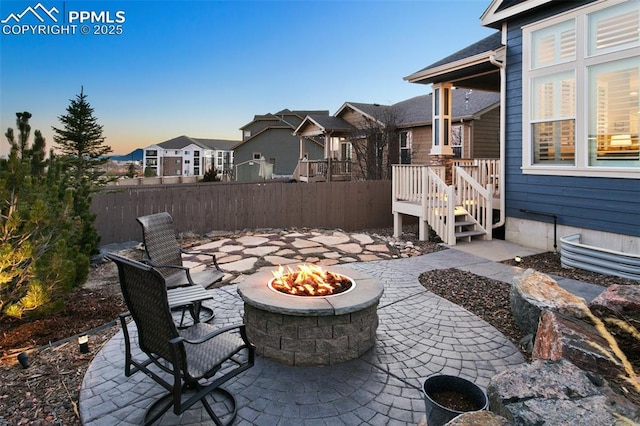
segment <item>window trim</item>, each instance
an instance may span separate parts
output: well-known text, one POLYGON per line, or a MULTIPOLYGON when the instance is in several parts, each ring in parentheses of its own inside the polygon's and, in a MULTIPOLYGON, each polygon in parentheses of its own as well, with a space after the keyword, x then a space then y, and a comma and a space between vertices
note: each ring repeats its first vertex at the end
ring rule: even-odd
POLYGON ((401 130, 399 133, 398 150, 399 148, 398 156, 399 154, 399 164, 412 164, 413 160, 413 147, 412 134, 412 130, 401 130), (403 150, 408 151, 409 163, 402 163, 402 154, 403 150), (406 145, 403 149, 402 144, 402 134, 406 135, 405 142, 406 140, 406 145))
POLYGON ((522 174, 543 175, 576 176, 629 178, 635 179, 640 178, 640 167, 589 166, 589 142, 588 138, 589 116, 587 98, 589 90, 588 83, 590 66, 631 58, 640 58, 635 52, 638 47, 628 47, 612 52, 588 56, 588 15, 627 2, 627 0, 602 0, 572 10, 522 27, 522 170, 522 174), (532 144, 531 117, 531 105, 533 98, 533 81, 538 77, 564 71, 573 71, 575 78, 575 115, 576 119, 575 136, 575 161, 573 165, 563 164, 533 164, 534 148, 532 144), (532 69, 532 34, 537 31, 569 20, 574 20, 576 35, 576 60, 542 67, 536 69, 532 69))

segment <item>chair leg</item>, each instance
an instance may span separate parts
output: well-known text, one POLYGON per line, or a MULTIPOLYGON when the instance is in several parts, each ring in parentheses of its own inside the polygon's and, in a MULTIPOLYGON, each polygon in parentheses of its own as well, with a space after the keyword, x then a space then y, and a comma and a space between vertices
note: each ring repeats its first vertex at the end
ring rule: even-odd
POLYGON ((172 393, 167 393, 154 402, 151 406, 148 407, 145 413, 144 420, 144 425, 146 426, 152 424, 158 420, 171 408, 173 404, 173 400, 172 393))
MULTIPOLYGON (((230 392, 223 388, 218 387, 201 397, 200 401, 214 423, 218 426, 227 426, 233 423, 237 415, 237 403, 235 398, 230 392), (211 405, 206 399, 207 395, 212 395, 217 393, 220 394, 224 400, 228 402, 229 412, 224 414, 224 421, 216 414, 211 405)), ((146 426, 151 425, 157 421, 173 407, 173 398, 172 393, 166 393, 150 405, 145 412, 143 424, 146 426)), ((185 408, 183 403, 180 408, 181 415, 190 408, 185 408)), ((191 392, 196 392, 200 389, 192 388, 191 392)))
POLYGON ((179 312, 180 316, 179 320, 175 317, 176 322, 179 329, 184 329, 194 324, 192 323, 205 322, 210 322, 215 316, 213 309, 201 305, 201 302, 195 302, 188 306, 184 306, 172 308, 172 312, 179 312), (190 318, 186 318, 186 311, 188 310, 190 314, 190 318), (197 307, 193 305, 198 305, 197 307))
POLYGON ((237 414, 237 405, 235 397, 228 391, 223 388, 219 387, 208 394, 211 395, 217 393, 221 394, 230 401, 231 406, 230 411, 225 417, 227 417, 224 422, 222 421, 214 411, 210 404, 206 399, 206 396, 201 399, 201 402, 206 410, 210 417, 214 422, 218 426, 226 426, 232 424, 237 414))
POLYGON ((215 316, 213 309, 203 306, 201 302, 194 302, 193 305, 192 317, 197 320, 194 322, 208 322, 212 320, 215 316))

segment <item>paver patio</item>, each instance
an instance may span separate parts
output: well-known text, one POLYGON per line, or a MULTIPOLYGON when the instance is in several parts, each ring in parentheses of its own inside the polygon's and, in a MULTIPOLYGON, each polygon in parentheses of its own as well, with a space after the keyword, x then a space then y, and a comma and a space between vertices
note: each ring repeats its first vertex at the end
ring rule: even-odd
MULTIPOLYGON (((522 355, 508 339, 489 324, 462 308, 425 290, 417 280, 420 273, 435 269, 458 268, 510 282, 512 276, 519 273, 518 268, 500 264, 459 250, 451 249, 417 257, 380 261, 351 263, 343 266, 364 272, 375 277, 384 284, 384 294, 378 307, 379 321, 376 346, 359 359, 328 367, 288 367, 258 357, 254 367, 230 382, 227 388, 236 396, 239 409, 234 425, 296 425, 419 424, 425 409, 420 384, 429 375, 435 373, 458 375, 486 388, 491 377, 502 370, 524 362, 522 355)), ((123 334, 119 331, 96 356, 86 373, 80 394, 80 413, 84 425, 132 425, 140 423, 146 407, 163 393, 163 389, 140 372, 126 379, 123 372, 123 334)), ((237 284, 213 290, 215 299, 209 304, 217 313, 212 324, 222 326, 242 321, 243 303, 237 292, 237 284)), ((205 411, 197 405, 179 418, 167 414, 161 424, 197 425, 210 423, 205 411)))

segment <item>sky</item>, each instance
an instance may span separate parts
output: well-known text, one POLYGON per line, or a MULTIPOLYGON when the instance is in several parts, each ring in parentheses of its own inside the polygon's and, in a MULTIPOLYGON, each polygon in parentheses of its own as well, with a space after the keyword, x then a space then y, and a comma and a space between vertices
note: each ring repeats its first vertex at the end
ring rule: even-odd
MULTIPOLYGON (((327 110, 333 115, 345 102, 391 104, 430 92, 432 87, 403 81, 403 78, 495 32, 482 26, 479 19, 491 0, 445 0, 235 1, 46 1, 0 1, 0 44, 0 122, 3 136, 9 126, 15 129, 16 112, 30 111, 32 131, 41 130, 49 148, 54 147, 52 127, 62 127, 59 118, 82 89, 113 153, 122 154, 183 135, 199 138, 241 140, 241 127, 251 122, 254 116, 284 110, 327 110), (41 21, 30 11, 35 10, 41 21)), ((0 140, 0 155, 7 155, 9 146, 4 135, 0 140)))

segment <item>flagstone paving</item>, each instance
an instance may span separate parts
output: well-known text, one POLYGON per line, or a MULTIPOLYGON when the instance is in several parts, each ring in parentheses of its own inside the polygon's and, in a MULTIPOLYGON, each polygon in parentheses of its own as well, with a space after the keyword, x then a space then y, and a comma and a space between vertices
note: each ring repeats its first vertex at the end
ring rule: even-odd
MULTIPOLYGON (((521 270, 517 268, 493 262, 478 256, 453 249, 405 258, 400 251, 363 234, 302 232, 293 234, 264 233, 240 240, 226 239, 196 247, 213 252, 224 251, 225 246, 234 247, 233 255, 242 257, 226 264, 220 259, 228 285, 211 290, 214 299, 204 304, 214 309, 216 316, 212 323, 221 327, 242 321, 244 306, 237 292, 237 284, 249 274, 260 269, 304 261, 346 263, 348 267, 372 275, 383 283, 384 292, 378 308, 379 324, 376 345, 359 359, 327 367, 289 367, 257 357, 255 366, 231 381, 227 387, 237 398, 239 410, 234 425, 378 425, 397 424, 416 425, 423 419, 425 409, 420 384, 430 374, 438 373, 458 375, 485 387, 494 374, 525 361, 517 348, 503 335, 490 325, 462 308, 427 291, 418 281, 419 273, 437 269, 458 268, 508 281, 521 270), (259 256, 254 245, 274 245, 274 241, 282 242, 280 254, 259 256), (299 251, 311 247, 321 247, 316 256, 306 256, 299 251), (343 243, 343 235, 350 239, 343 243)), ((145 408, 164 391, 141 372, 126 379, 123 373, 123 335, 120 331, 98 353, 86 373, 80 393, 79 411, 84 425, 132 425, 140 423, 145 408)), ((211 423, 199 404, 179 418, 167 413, 161 424, 199 425, 211 423)))

